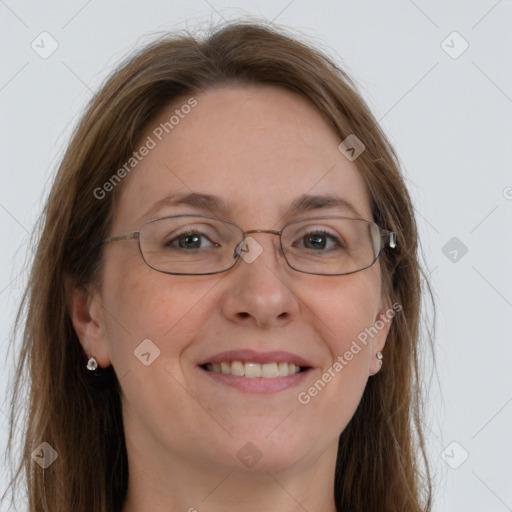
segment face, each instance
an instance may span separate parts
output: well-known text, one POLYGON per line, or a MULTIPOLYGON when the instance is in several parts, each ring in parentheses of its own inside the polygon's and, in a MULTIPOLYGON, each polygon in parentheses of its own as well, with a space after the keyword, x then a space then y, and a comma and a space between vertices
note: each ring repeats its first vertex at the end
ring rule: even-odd
MULTIPOLYGON (((152 453, 154 461, 170 459, 204 467, 240 468, 249 471, 306 466, 335 457, 338 438, 357 408, 369 376, 379 368, 375 353, 383 348, 390 323, 346 358, 359 334, 373 325, 386 308, 382 301, 379 262, 361 272, 340 276, 321 276, 296 272, 285 263, 276 234, 252 233, 263 252, 252 262, 241 259, 227 272, 204 276, 170 275, 158 272, 143 263, 136 240, 106 244, 101 291, 90 305, 91 321, 87 327, 74 321, 86 354, 94 354, 102 367, 112 364, 121 383, 125 429, 130 453, 152 453), (296 363, 307 370, 291 375, 271 378, 234 376, 205 370, 205 362, 268 363, 296 363), (259 459, 253 467, 250 458, 259 459)), ((137 231, 148 219, 177 214, 215 215, 232 221, 244 229, 281 229, 288 221, 315 216, 335 215, 372 220, 368 195, 356 165, 338 151, 340 140, 318 113, 299 96, 272 86, 223 86, 194 95, 197 103, 160 142, 152 133, 189 99, 185 98, 160 114, 146 133, 158 142, 126 178, 114 216, 111 236, 137 231), (352 203, 358 214, 333 205, 301 211, 289 211, 290 205, 303 194, 338 196, 352 203), (167 195, 193 193, 215 196, 227 209, 210 204, 164 204, 149 214, 145 212, 167 195)))

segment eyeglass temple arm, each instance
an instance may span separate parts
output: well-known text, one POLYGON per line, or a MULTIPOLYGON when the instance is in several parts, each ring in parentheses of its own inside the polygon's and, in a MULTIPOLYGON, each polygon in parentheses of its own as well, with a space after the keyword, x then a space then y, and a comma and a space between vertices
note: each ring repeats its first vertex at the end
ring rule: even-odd
POLYGON ((114 236, 108 238, 99 243, 102 244, 118 241, 125 240, 131 240, 139 237, 141 233, 137 232, 133 232, 124 235, 114 236))

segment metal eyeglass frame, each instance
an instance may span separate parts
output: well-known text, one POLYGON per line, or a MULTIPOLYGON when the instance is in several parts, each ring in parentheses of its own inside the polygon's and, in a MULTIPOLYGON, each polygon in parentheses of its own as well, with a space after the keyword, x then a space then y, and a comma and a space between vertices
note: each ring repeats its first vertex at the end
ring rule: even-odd
POLYGON ((109 243, 137 239, 138 243, 139 251, 144 262, 152 269, 158 272, 173 275, 211 275, 225 272, 234 267, 241 257, 243 244, 250 233, 269 233, 279 236, 280 249, 288 266, 298 272, 314 275, 334 276, 347 275, 362 271, 374 265, 385 247, 395 248, 397 244, 396 237, 396 232, 386 230, 382 228, 374 222, 364 219, 339 216, 322 216, 299 219, 291 221, 286 224, 279 230, 251 230, 245 231, 238 225, 226 219, 220 217, 195 214, 180 214, 178 215, 171 215, 148 220, 137 231, 110 237, 103 240, 98 244, 99 246, 109 243), (243 234, 243 239, 236 247, 233 255, 234 259, 233 263, 228 267, 222 270, 212 272, 196 273, 185 273, 165 271, 156 268, 150 265, 145 258, 141 245, 141 231, 147 224, 168 218, 175 218, 177 217, 198 217, 218 220, 233 226, 243 234), (377 254, 372 262, 363 268, 353 271, 333 274, 329 274, 303 271, 292 266, 286 257, 286 253, 283 247, 281 235, 284 229, 288 226, 295 223, 311 220, 329 219, 330 218, 363 221, 369 224, 373 224, 379 229, 380 235, 381 245, 377 254), (385 235, 386 239, 382 239, 385 235))

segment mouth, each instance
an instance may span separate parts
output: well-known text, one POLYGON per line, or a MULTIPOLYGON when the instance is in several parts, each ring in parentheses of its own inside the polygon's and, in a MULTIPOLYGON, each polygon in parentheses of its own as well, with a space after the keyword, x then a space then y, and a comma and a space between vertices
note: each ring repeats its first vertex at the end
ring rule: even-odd
POLYGON ((291 353, 279 351, 261 353, 250 350, 240 350, 221 353, 202 361, 198 365, 205 374, 219 384, 236 388, 241 391, 252 393, 267 393, 279 391, 296 386, 303 381, 306 376, 314 368, 307 360, 291 353))
POLYGON ((208 363, 200 366, 205 370, 211 372, 250 378, 261 378, 270 379, 280 377, 285 377, 309 370, 308 366, 299 366, 290 362, 273 362, 261 364, 256 362, 245 362, 237 360, 233 361, 223 361, 219 363, 208 363))

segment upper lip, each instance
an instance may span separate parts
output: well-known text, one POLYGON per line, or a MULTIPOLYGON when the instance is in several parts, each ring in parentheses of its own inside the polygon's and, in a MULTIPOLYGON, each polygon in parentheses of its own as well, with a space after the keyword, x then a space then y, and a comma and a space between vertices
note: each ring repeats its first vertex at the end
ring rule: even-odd
POLYGON ((310 367, 313 365, 304 358, 292 353, 284 351, 275 351, 259 352, 248 349, 243 350, 236 350, 221 352, 205 359, 197 364, 200 366, 210 363, 217 363, 233 361, 252 362, 262 364, 276 362, 283 362, 292 363, 297 366, 306 367, 310 367))

